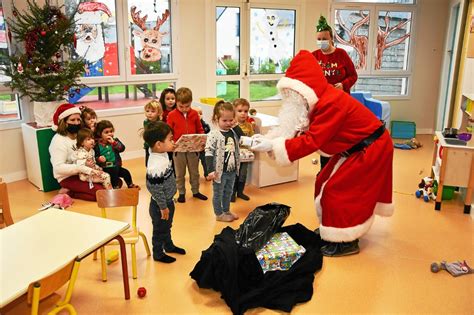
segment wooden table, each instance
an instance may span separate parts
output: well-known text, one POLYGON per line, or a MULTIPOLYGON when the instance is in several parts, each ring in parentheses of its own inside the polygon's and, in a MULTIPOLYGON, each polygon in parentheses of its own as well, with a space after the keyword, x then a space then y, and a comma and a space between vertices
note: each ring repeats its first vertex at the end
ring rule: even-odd
POLYGON ((125 299, 130 299, 130 295, 125 244, 120 234, 129 227, 128 223, 57 209, 51 208, 0 230, 0 308, 5 306, 27 292, 29 284, 57 271, 76 258, 81 260, 114 239, 118 240, 120 244, 124 287, 125 299))

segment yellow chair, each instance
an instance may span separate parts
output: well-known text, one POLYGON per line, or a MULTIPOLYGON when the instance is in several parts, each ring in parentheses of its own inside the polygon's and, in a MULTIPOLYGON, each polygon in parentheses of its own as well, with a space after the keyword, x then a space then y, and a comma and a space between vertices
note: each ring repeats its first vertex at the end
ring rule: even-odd
POLYGON ((7 184, 4 182, 0 182, 0 208, 2 212, 0 214, 0 226, 4 226, 2 225, 8 226, 13 224, 14 223, 11 215, 10 205, 8 195, 7 184))
MULTIPOLYGON (((141 237, 143 241, 148 256, 152 255, 151 254, 146 236, 141 232, 137 226, 137 207, 139 199, 139 188, 131 188, 127 189, 121 189, 99 190, 96 193, 97 203, 102 212, 102 217, 107 218, 107 209, 121 207, 130 207, 132 211, 132 218, 131 227, 126 231, 121 234, 125 243, 131 245, 132 259, 132 275, 135 280, 137 277, 136 254, 136 250, 135 246, 141 237)), ((100 249, 101 254, 102 276, 102 281, 107 281, 105 252, 104 247, 100 249)), ((119 245, 115 240, 106 245, 119 245)), ((96 253, 94 253, 94 259, 96 259, 96 253)))
POLYGON ((74 286, 76 281, 80 262, 79 260, 73 260, 58 271, 52 274, 30 284, 28 290, 25 301, 25 296, 11 303, 3 309, 1 310, 1 314, 25 314, 30 313, 33 315, 42 314, 44 306, 52 305, 50 299, 57 297, 56 291, 66 284, 69 281, 67 289, 65 293, 65 297, 62 301, 55 303, 55 307, 50 311, 49 310, 48 315, 52 315, 64 310, 68 310, 69 313, 75 315, 77 313, 72 304, 70 303, 74 286))

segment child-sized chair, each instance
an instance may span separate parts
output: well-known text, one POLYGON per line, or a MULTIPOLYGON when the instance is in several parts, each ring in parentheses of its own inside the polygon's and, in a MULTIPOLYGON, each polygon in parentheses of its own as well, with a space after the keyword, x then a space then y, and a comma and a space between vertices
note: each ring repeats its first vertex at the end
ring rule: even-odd
POLYGON ((7 184, 0 179, 0 210, 1 208, 0 217, 0 226, 5 225, 3 226, 8 226, 14 224, 11 214, 9 199, 8 195, 7 184))
POLYGON ((63 300, 55 303, 55 307, 50 311, 49 310, 48 315, 56 314, 63 310, 67 310, 71 314, 76 315, 77 313, 72 304, 70 303, 74 286, 76 281, 80 262, 79 260, 74 259, 64 267, 52 274, 30 284, 27 293, 26 298, 21 298, 2 309, 1 314, 30 314, 34 315, 42 313, 53 303, 53 299, 58 299, 58 295, 54 293, 69 281, 69 283, 63 300))
MULTIPOLYGON (((132 275, 135 280, 137 277, 136 254, 136 250, 135 246, 141 237, 144 243, 147 254, 147 257, 151 255, 146 236, 141 232, 137 226, 137 207, 139 199, 139 188, 130 188, 128 189, 120 189, 98 190, 96 193, 98 207, 101 208, 102 217, 107 218, 107 209, 122 207, 129 207, 132 211, 132 220, 130 229, 129 229, 121 234, 126 244, 131 244, 132 260, 132 275)), ((107 282, 105 250, 103 246, 101 250, 102 280, 107 282)), ((106 245, 118 245, 118 241, 113 241, 106 245)), ((94 253, 94 259, 96 259, 96 253, 94 253)))

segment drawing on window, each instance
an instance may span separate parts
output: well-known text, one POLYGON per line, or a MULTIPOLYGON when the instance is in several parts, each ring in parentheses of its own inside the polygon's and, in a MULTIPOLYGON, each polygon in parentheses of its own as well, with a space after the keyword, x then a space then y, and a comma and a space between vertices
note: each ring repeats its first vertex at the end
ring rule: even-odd
POLYGON ((171 46, 170 25, 171 16, 168 2, 162 3, 154 3, 153 9, 150 8, 151 3, 140 2, 139 5, 130 5, 130 13, 131 23, 130 25, 132 45, 131 58, 132 74, 140 74, 167 73, 171 72, 171 46))
POLYGON ((359 12, 347 10, 336 10, 336 29, 335 36, 338 42, 344 45, 351 47, 355 50, 356 56, 349 50, 348 52, 354 62, 356 69, 366 69, 367 65, 368 34, 369 24, 369 16, 368 11, 359 11, 359 12), (340 14, 344 14, 344 17, 340 14))

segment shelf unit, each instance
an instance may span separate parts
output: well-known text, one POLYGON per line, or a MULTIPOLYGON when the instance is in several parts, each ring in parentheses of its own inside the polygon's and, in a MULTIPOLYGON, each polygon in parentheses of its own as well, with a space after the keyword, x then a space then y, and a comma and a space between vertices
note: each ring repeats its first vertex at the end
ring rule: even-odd
POLYGON ((457 145, 453 145, 446 143, 445 139, 441 132, 437 131, 436 135, 438 142, 434 147, 432 168, 433 178, 437 180, 438 184, 438 193, 436 197, 435 210, 441 210, 442 192, 445 185, 449 186, 462 187, 467 188, 467 191, 464 202, 464 213, 469 214, 471 210, 471 202, 474 185, 474 140, 469 141, 466 146, 457 145), (441 158, 439 152, 442 146, 442 151, 441 158))

